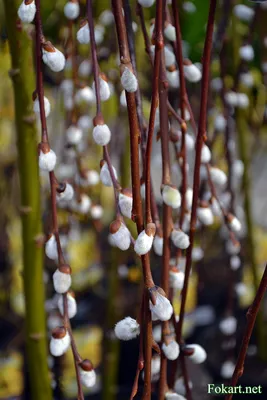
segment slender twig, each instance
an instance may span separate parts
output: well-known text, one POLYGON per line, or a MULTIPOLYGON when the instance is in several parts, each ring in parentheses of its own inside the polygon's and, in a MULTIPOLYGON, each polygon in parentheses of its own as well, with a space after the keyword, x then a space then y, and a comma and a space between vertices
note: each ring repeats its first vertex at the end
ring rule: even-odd
MULTIPOLYGON (((253 302, 248 310, 247 315, 247 323, 242 342, 237 361, 236 365, 231 381, 231 386, 236 386, 239 378, 243 375, 244 365, 245 360, 248 347, 258 313, 261 305, 261 302, 267 289, 267 266, 266 266, 259 286, 253 302)), ((232 394, 227 394, 224 400, 232 400, 232 394)))
MULTIPOLYGON (((135 95, 134 93, 126 92, 126 97, 129 123, 130 137, 131 161, 132 190, 133 196, 133 202, 132 217, 136 224, 138 232, 139 233, 143 230, 144 226, 140 188, 139 152, 139 127, 136 106, 135 95)), ((145 288, 144 317, 144 326, 143 330, 144 334, 144 350, 145 368, 144 389, 142 397, 143 400, 148 400, 151 396, 151 368, 152 346, 152 328, 151 313, 149 309, 149 296, 148 289, 154 286, 154 284, 150 268, 149 255, 141 256, 145 288)), ((112 0, 113 14, 114 14, 117 34, 120 54, 121 63, 131 68, 132 70, 126 30, 125 21, 122 12, 122 2, 120 1, 112 0)))
POLYGON ((217 0, 211 0, 210 5, 206 36, 203 54, 203 72, 201 92, 200 117, 198 133, 196 140, 196 152, 194 172, 193 195, 193 199, 191 212, 190 229, 189 235, 190 239, 190 245, 187 251, 186 258, 185 276, 182 294, 180 312, 179 317, 177 337, 178 343, 182 343, 182 328, 184 319, 186 298, 187 296, 188 284, 192 260, 192 252, 194 240, 197 215, 198 193, 199 192, 200 180, 201 151, 204 138, 206 134, 207 110, 207 105, 209 85, 209 79, 210 63, 212 44, 212 38, 214 25, 217 0))

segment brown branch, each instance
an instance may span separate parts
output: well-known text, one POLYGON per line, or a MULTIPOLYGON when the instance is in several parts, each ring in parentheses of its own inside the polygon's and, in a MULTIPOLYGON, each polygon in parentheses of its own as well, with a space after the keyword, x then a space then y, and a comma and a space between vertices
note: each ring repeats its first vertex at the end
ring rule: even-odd
MULTIPOLYGON (((252 304, 248 310, 247 315, 247 323, 242 342, 237 361, 236 365, 231 381, 231 386, 235 387, 239 379, 243 374, 244 364, 249 343, 255 323, 256 319, 258 313, 260 308, 261 302, 267 289, 267 265, 266 265, 260 284, 252 304)), ((232 394, 227 394, 224 400, 232 400, 232 394)))
POLYGON ((182 342, 182 328, 184 319, 186 299, 187 295, 189 278, 192 260, 192 251, 196 226, 197 212, 198 198, 200 182, 201 151, 204 138, 206 134, 207 111, 207 107, 209 84, 209 77, 212 42, 212 38, 214 25, 217 0, 210 0, 210 5, 206 36, 203 54, 203 74, 201 92, 200 117, 198 133, 196 140, 196 152, 194 172, 193 194, 193 198, 191 214, 189 239, 190 237, 190 245, 187 251, 186 258, 185 276, 182 294, 180 312, 177 333, 177 340, 179 344, 182 342))

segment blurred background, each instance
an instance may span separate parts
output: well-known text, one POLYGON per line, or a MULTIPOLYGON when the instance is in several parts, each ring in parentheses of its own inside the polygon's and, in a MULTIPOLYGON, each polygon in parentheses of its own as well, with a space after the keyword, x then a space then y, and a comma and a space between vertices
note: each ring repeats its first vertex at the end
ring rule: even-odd
MULTIPOLYGON (((232 191, 235 197, 234 211, 244 225, 240 237, 241 248, 237 253, 230 248, 226 233, 219 218, 211 228, 202 227, 197 231, 193 268, 186 310, 184 337, 188 343, 199 343, 206 349, 208 356, 204 364, 197 366, 189 363, 189 373, 193 383, 193 399, 208 399, 207 384, 225 382, 230 378, 231 364, 235 362, 246 321, 245 314, 252 301, 267 258, 267 156, 267 121, 266 98, 267 66, 267 2, 260 5, 247 1, 239 2, 223 0, 218 2, 211 72, 208 123, 208 139, 216 164, 229 175, 226 143, 230 147, 232 156, 232 191), (230 139, 225 142, 225 128, 219 125, 218 115, 225 115, 225 104, 222 100, 221 88, 222 66, 225 91, 237 87, 249 98, 249 106, 236 113, 229 111, 230 139), (233 334, 225 333, 219 324, 227 315, 234 315, 237 320, 237 329, 233 334), (250 43, 254 50, 254 58, 248 62, 240 59, 238 48, 245 43, 250 43), (244 4, 254 11, 252 18, 241 18, 233 12, 235 4, 244 4)), ((81 215, 59 208, 60 235, 65 246, 64 251, 73 271, 73 286, 79 310, 71 323, 80 353, 92 360, 97 372, 97 385, 86 393, 90 399, 129 399, 137 363, 139 339, 121 343, 114 337, 113 325, 124 316, 137 315, 141 297, 142 271, 133 250, 124 253, 109 244, 108 227, 114 216, 114 204, 113 189, 102 186, 98 177, 101 152, 93 142, 91 136, 94 108, 82 104, 79 113, 89 116, 83 142, 78 150, 83 168, 96 172, 94 180, 84 183, 84 191, 89 194, 95 205, 101 205, 101 218, 96 214, 81 215)), ((23 272, 20 198, 12 82, 9 76, 11 61, 3 2, 0 2, 0 188, 0 399, 30 399, 27 364, 25 358, 23 272)), ((103 105, 103 115, 113 133, 110 149, 112 161, 117 170, 122 187, 130 186, 129 144, 127 111, 120 98, 117 39, 113 22, 109 23, 105 10, 110 10, 109 0, 94 1, 95 23, 103 33, 98 44, 98 53, 101 69, 109 79, 112 95, 103 105)), ((67 145, 64 137, 68 112, 68 96, 64 90, 64 82, 71 77, 71 62, 63 73, 55 74, 44 67, 45 94, 50 101, 52 110, 47 122, 51 144, 58 155, 56 174, 59 179, 75 182, 77 171, 72 147, 67 145)), ((208 1, 180 1, 184 56, 200 67, 209 5, 208 1)), ((265 299, 259 319, 249 347, 244 374, 240 381, 241 385, 263 385, 263 399, 267 390, 267 320, 265 299)), ((74 399, 76 395, 76 381, 71 351, 59 359, 47 356, 55 399, 74 399)), ((68 24, 63 12, 65 0, 46 0, 41 7, 44 35, 62 51, 65 49, 68 24)), ((130 0, 135 38, 138 75, 143 97, 143 109, 147 122, 149 117, 151 88, 151 69, 146 52, 134 1, 130 0)), ((56 265, 44 256, 45 304, 48 336, 61 320, 52 286, 52 275, 56 265)), ((78 78, 91 86, 93 81, 88 45, 77 45, 78 78)), ((45 235, 49 233, 49 183, 46 174, 40 173, 42 217, 45 235)), ((152 172, 159 209, 161 213, 160 192, 161 167, 160 144, 155 141, 153 151, 152 172)), ((199 117, 200 84, 188 83, 188 94, 197 121, 199 117)), ((161 258, 151 252, 151 264, 155 283, 159 285, 161 258)), ((148 33, 151 21, 155 16, 155 6, 144 10, 148 33)), ((172 152, 172 167, 173 179, 178 185, 180 179, 177 162, 172 152)), ((169 98, 175 108, 178 104, 178 89, 170 85, 169 98)), ((229 205, 229 189, 219 192, 222 200, 229 205)), ((174 298, 175 310, 179 312, 180 299, 179 292, 174 298)), ((85 1, 81 1, 81 17, 85 16, 85 1)), ((135 235, 135 225, 130 221, 129 228, 135 235)))

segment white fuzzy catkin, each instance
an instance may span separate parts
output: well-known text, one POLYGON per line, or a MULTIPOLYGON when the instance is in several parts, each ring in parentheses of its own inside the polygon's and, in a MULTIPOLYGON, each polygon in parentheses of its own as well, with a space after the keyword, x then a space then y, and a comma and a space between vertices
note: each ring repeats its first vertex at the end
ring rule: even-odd
POLYGON ((216 115, 214 123, 215 129, 219 131, 224 131, 226 127, 227 123, 227 122, 223 115, 221 114, 217 114, 219 115, 216 115))
POLYGON ((83 78, 88 78, 92 71, 92 65, 90 61, 89 60, 85 60, 81 62, 78 69, 78 75, 83 78))
POLYGON ((128 107, 127 106, 127 103, 125 90, 123 90, 120 95, 120 105, 124 108, 128 107))
POLYGON ((121 83, 125 91, 132 93, 136 91, 138 87, 138 82, 136 77, 132 71, 129 68, 125 67, 123 72, 121 76, 121 83))
POLYGON ((153 236, 153 235, 148 236, 145 230, 143 230, 138 236, 135 243, 134 248, 135 252, 139 255, 143 255, 147 254, 150 250, 152 246, 154 237, 153 236))
POLYGON ((71 285, 71 276, 70 274, 61 272, 58 268, 54 273, 53 276, 53 282, 55 291, 60 294, 66 293, 69 289, 71 285))
POLYGON ((233 241, 232 240, 228 240, 226 243, 226 250, 229 255, 237 255, 240 251, 240 244, 238 243, 233 243, 233 241))
POLYGON ((131 242, 131 238, 130 233, 127 227, 122 223, 121 223, 120 227, 117 232, 111 234, 115 244, 116 244, 117 247, 123 251, 129 249, 131 242))
POLYGON ((184 283, 184 281, 185 275, 183 271, 178 271, 170 270, 169 273, 169 277, 170 287, 174 289, 181 290, 182 290, 184 283))
POLYGON ((146 8, 150 7, 154 4, 155 0, 138 0, 138 3, 142 6, 146 8))
POLYGON ((99 145, 101 146, 105 146, 110 142, 111 136, 111 132, 108 126, 109 125, 103 124, 99 125, 96 125, 93 130, 92 134, 95 142, 99 145))
POLYGON ((253 60, 254 58, 254 51, 252 46, 248 44, 244 45, 239 48, 239 55, 241 59, 248 62, 253 60))
MULTIPOLYGON (((75 298, 69 293, 67 293, 67 306, 68 316, 70 319, 74 317, 76 315, 77 311, 77 304, 75 298)), ((62 317, 64 314, 64 308, 63 295, 60 295, 58 299, 58 308, 62 317)))
POLYGON ((185 196, 186 200, 186 206, 188 210, 190 210, 192 206, 193 196, 193 192, 192 188, 187 188, 185 196))
POLYGON ((123 215, 126 217, 131 219, 132 209, 133 202, 133 198, 122 193, 120 193, 119 196, 119 207, 122 214, 123 215))
POLYGON ((162 256, 163 254, 163 237, 162 237, 158 235, 157 234, 154 238, 153 245, 154 252, 159 256, 162 256))
POLYGON ((162 321, 168 321, 171 317, 173 313, 173 308, 169 300, 164 296, 157 292, 156 297, 155 306, 150 300, 149 305, 152 315, 158 319, 162 321))
MULTIPOLYGON (((51 110, 51 106, 49 101, 47 97, 44 96, 44 101, 45 117, 48 117, 50 114, 51 110)), ((34 101, 33 106, 33 110, 36 114, 40 114, 40 109, 39 100, 37 97, 34 101)))
POLYGON ((18 15, 22 22, 26 23, 30 23, 34 20, 36 12, 36 8, 35 1, 32 1, 30 4, 26 5, 24 1, 25 0, 23 0, 18 10, 18 15))
POLYGON ((167 68, 175 64, 175 56, 173 52, 167 47, 165 45, 164 49, 165 59, 166 68, 167 68))
POLYGON ((98 205, 93 205, 95 206, 92 206, 90 211, 92 219, 94 220, 98 220, 102 218, 104 211, 102 206, 98 205))
POLYGON ((68 349, 70 345, 71 340, 68 332, 66 332, 65 336, 62 338, 57 339, 57 338, 52 337, 50 343, 50 351, 53 356, 58 357, 63 355, 68 349))
MULTIPOLYGON (((103 78, 99 77, 100 89, 100 97, 101 101, 107 101, 110 97, 111 93, 109 84, 103 78)), ((93 89, 94 93, 96 93, 95 88, 95 82, 93 82, 93 89)))
POLYGON ((88 371, 83 370, 80 366, 79 369, 81 381, 82 383, 85 387, 90 388, 94 386, 96 382, 96 374, 94 370, 88 371))
POLYGON ((99 19, 99 21, 102 25, 107 26, 112 25, 114 21, 114 17, 112 12, 109 10, 105 10, 100 14, 99 19))
POLYGON ((222 365, 220 373, 221 375, 224 379, 228 379, 232 377, 235 368, 235 364, 232 361, 228 360, 230 361, 225 361, 222 365))
POLYGON ((95 96, 93 91, 89 86, 85 86, 85 87, 78 90, 75 95, 75 103, 78 105, 82 105, 80 104, 84 103, 89 105, 94 103, 95 101, 95 96))
POLYGON ((233 255, 232 257, 231 255, 230 262, 230 266, 233 271, 235 271, 240 268, 241 264, 241 260, 240 259, 237 255, 233 255))
POLYGON ((57 246, 56 240, 54 235, 52 235, 46 243, 45 246, 45 253, 47 257, 55 261, 58 259, 58 255, 57 246))
POLYGON ((249 72, 244 73, 240 74, 240 81, 244 86, 248 88, 252 88, 254 84, 254 79, 253 75, 249 72))
POLYGON ((228 105, 235 107, 237 106, 238 100, 237 93, 233 91, 228 91, 225 95, 225 100, 228 105))
POLYGON ((46 153, 40 151, 39 158, 39 168, 42 170, 50 172, 54 170, 56 163, 57 158, 55 152, 51 149, 46 153))
MULTIPOLYGON (((184 379, 182 376, 175 381, 174 388, 175 392, 183 396, 186 395, 186 388, 184 383, 184 379)), ((191 390, 193 387, 192 381, 189 381, 189 386, 191 390)), ((181 400, 184 398, 182 396, 182 398, 181 400)))
POLYGON ((241 20, 245 22, 250 22, 254 16, 255 12, 254 9, 242 4, 238 4, 234 6, 233 11, 234 15, 241 20))
POLYGON ((172 24, 168 23, 167 24, 164 30, 164 34, 167 39, 171 41, 175 41, 176 39, 176 33, 175 28, 172 24))
POLYGON ((116 324, 114 329, 116 337, 121 340, 127 341, 136 338, 140 333, 140 327, 137 321, 131 317, 127 317, 120 321, 116 324))
MULTIPOLYGON (((108 167, 107 163, 104 163, 104 164, 101 169, 100 174, 100 179, 103 184, 104 185, 110 187, 113 185, 112 182, 112 181, 108 167)), ((117 174, 116 169, 112 166, 113 171, 115 178, 116 180, 117 178, 117 174)))
POLYGON ((79 16, 80 10, 79 3, 77 2, 68 1, 65 5, 64 8, 64 14, 69 20, 73 20, 77 18, 79 16))
POLYGON ((210 174, 212 182, 220 186, 224 186, 227 182, 227 177, 225 173, 220 169, 215 167, 210 167, 210 174))
POLYGON ((99 174, 97 171, 93 170, 89 170, 86 175, 87 179, 87 182, 89 186, 94 186, 98 184, 100 179, 99 174))
POLYGON ((181 204, 181 196, 179 190, 168 185, 164 185, 163 187, 162 194, 163 202, 174 209, 179 208, 181 204))
POLYGON ((173 71, 166 71, 166 75, 170 88, 172 88, 176 89, 180 87, 179 71, 177 69, 173 71))
POLYGON ((205 163, 205 164, 210 162, 211 158, 211 154, 210 150, 206 144, 203 144, 201 152, 201 163, 205 163))
POLYGON ((83 193, 80 196, 80 197, 79 201, 75 199, 73 200, 72 205, 71 204, 73 210, 83 215, 88 213, 91 207, 91 200, 89 196, 87 194, 83 193))
POLYGON ((55 47, 53 52, 47 51, 44 48, 43 51, 43 55, 42 57, 43 61, 52 71, 57 72, 61 71, 64 69, 66 60, 64 54, 60 51, 57 49, 55 47))
POLYGON ((203 363, 206 359, 207 358, 207 354, 203 347, 197 344, 193 344, 188 347, 195 349, 193 354, 189 356, 190 360, 195 364, 199 364, 203 363))
POLYGON ((77 124, 78 128, 79 128, 85 133, 87 133, 89 129, 91 129, 93 125, 93 122, 91 117, 87 115, 83 115, 78 119, 77 124))
POLYGON ((190 1, 185 1, 183 4, 183 10, 187 12, 188 13, 192 13, 196 12, 197 8, 196 8, 195 4, 190 1))
POLYGON ((189 246, 190 245, 189 236, 181 230, 179 230, 173 229, 171 233, 171 239, 174 244, 177 248, 183 249, 187 249, 189 246))
POLYGON ((229 221, 229 226, 232 231, 237 233, 238 232, 241 230, 242 226, 239 220, 234 216, 230 222, 229 221))
POLYGON ((246 93, 239 93, 235 94, 237 95, 237 102, 236 106, 242 109, 244 109, 248 108, 249 104, 249 98, 246 93))
POLYGON ((201 72, 197 66, 193 64, 189 64, 191 65, 185 65, 183 66, 184 72, 184 74, 186 78, 189 82, 195 83, 200 81, 202 77, 202 73, 201 72))
POLYGON ((178 358, 180 351, 180 349, 178 343, 174 340, 167 344, 163 343, 162 347, 162 351, 163 351, 165 355, 168 360, 175 360, 178 358))
POLYGON ((78 30, 77 35, 77 39, 80 44, 89 44, 90 40, 90 32, 88 24, 88 22, 85 24, 78 30))
POLYGON ((57 193, 57 201, 62 202, 68 202, 72 200, 74 195, 74 190, 72 186, 68 183, 66 183, 65 190, 63 192, 59 193, 57 193))
POLYGON ((174 392, 169 392, 169 391, 165 393, 165 400, 185 400, 187 399, 183 396, 174 392))
POLYGON ((235 333, 236 331, 237 326, 237 322, 236 318, 232 316, 228 316, 220 321, 219 326, 220 331, 225 335, 231 335, 235 333))
POLYGON ((66 137, 69 144, 73 145, 77 145, 81 141, 83 133, 81 129, 75 125, 70 125, 66 131, 66 137))
POLYGON ((204 225, 208 226, 213 224, 214 220, 214 218, 211 209, 208 207, 198 207, 197 211, 197 215, 200 222, 204 225))

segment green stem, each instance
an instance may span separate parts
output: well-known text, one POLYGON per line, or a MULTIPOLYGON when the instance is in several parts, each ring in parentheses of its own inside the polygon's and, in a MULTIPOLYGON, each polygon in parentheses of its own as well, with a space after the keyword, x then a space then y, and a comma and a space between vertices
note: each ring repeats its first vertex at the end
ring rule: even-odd
POLYGON ((39 185, 39 175, 37 161, 37 146, 36 139, 37 131, 33 111, 32 94, 35 87, 32 53, 32 42, 29 29, 25 29, 18 20, 17 12, 20 2, 16 0, 4 0, 4 5, 6 21, 6 25, 9 41, 12 64, 10 75, 13 81, 15 104, 15 111, 19 165, 21 197, 21 210, 23 245, 23 269, 25 300, 26 349, 27 367, 29 373, 31 392, 31 398, 42 400, 50 400, 52 397, 47 360, 46 326, 45 321, 43 276, 43 251, 37 239, 41 237, 42 232, 39 185))

